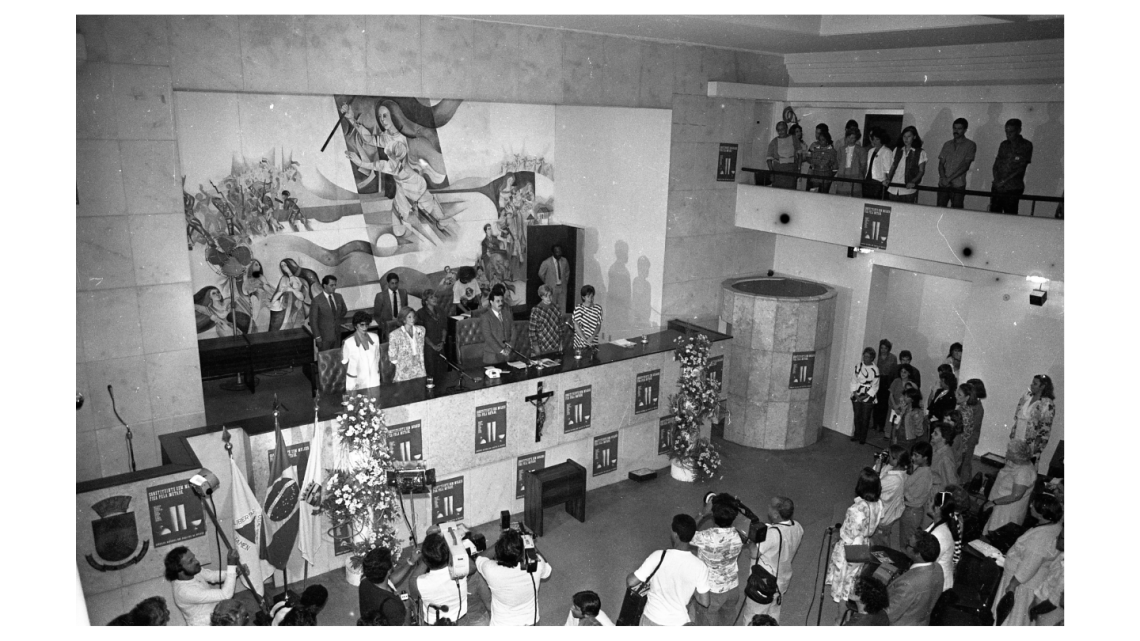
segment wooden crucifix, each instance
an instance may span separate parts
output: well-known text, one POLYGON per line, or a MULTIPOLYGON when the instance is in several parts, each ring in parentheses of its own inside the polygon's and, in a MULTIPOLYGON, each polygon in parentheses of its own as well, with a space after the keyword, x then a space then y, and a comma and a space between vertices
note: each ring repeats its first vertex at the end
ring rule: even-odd
POLYGON ((536 394, 525 397, 525 401, 529 402, 535 405, 536 409, 536 433, 535 442, 540 442, 546 415, 546 404, 550 398, 554 395, 553 391, 543 392, 544 386, 542 381, 537 382, 537 390, 536 394))

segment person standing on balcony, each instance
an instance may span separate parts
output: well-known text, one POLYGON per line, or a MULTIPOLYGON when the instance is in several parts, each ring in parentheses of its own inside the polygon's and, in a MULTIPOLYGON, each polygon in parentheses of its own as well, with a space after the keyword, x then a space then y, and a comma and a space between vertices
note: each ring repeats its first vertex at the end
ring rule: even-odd
POLYGON ((937 195, 937 207, 964 208, 966 176, 975 158, 976 150, 976 143, 966 138, 965 134, 968 128, 968 121, 964 118, 958 118, 952 123, 952 139, 945 143, 939 155, 939 191, 937 195))
MULTIPOLYGON (((836 177, 857 180, 861 180, 866 172, 867 154, 858 142, 861 138, 861 131, 856 127, 846 129, 846 136, 842 146, 836 146, 838 170, 836 177)), ((861 183, 836 181, 832 184, 831 193, 845 196, 862 197, 863 192, 861 183)))
POLYGON ((1020 119, 1014 118, 1007 121, 1005 125, 1006 140, 1001 143, 993 166, 993 182, 991 188, 990 212, 1013 214, 1018 214, 1019 199, 1025 190, 1024 177, 1028 165, 1032 160, 1033 144, 1021 136, 1022 123, 1020 119))
POLYGON ((920 184, 924 175, 927 162, 927 154, 922 148, 923 143, 914 126, 907 126, 902 133, 902 145, 895 150, 894 156, 888 182, 899 183, 904 183, 906 187, 889 187, 890 200, 908 203, 917 203, 918 191, 914 188, 920 184))
MULTIPOLYGON (((794 173, 798 171, 798 160, 802 152, 801 148, 797 140, 789 134, 787 122, 780 121, 776 126, 777 136, 769 143, 767 151, 767 162, 769 170, 794 173)), ((795 189, 796 181, 796 176, 774 175, 771 183, 772 187, 786 189, 795 189)))
POLYGON ((872 127, 869 134, 872 145, 867 151, 867 167, 864 177, 863 196, 868 199, 885 200, 885 184, 890 173, 892 160, 889 135, 879 127, 872 127))
POLYGON ((832 144, 832 138, 826 126, 822 124, 816 127, 816 140, 811 146, 809 152, 812 176, 808 188, 824 195, 830 191, 831 182, 830 178, 834 177, 838 168, 837 154, 832 144))

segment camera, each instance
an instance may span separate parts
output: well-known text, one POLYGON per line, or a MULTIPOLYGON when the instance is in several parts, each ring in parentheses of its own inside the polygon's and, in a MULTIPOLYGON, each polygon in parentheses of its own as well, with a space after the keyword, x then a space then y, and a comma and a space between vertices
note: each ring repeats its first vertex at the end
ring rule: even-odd
POLYGON ((890 450, 883 450, 883 451, 873 454, 873 457, 875 461, 881 464, 885 464, 889 462, 890 458, 890 450))
POLYGON ((525 524, 517 522, 511 521, 510 514, 508 510, 501 511, 500 523, 501 529, 504 533, 510 530, 514 530, 520 534, 523 546, 523 556, 520 562, 520 569, 530 573, 537 572, 538 557, 534 539, 534 534, 525 524))
POLYGON ((728 493, 722 493, 708 492, 705 496, 705 503, 725 505, 733 509, 749 520, 748 535, 749 540, 755 543, 763 540, 766 534, 767 525, 761 522, 760 518, 737 497, 728 493))

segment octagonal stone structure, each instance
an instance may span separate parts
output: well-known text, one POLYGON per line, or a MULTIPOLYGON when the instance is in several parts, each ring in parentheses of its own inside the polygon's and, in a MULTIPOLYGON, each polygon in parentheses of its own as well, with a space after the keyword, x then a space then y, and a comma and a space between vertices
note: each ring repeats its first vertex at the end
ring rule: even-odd
POLYGON ((778 450, 806 447, 818 441, 824 413, 837 290, 827 284, 787 277, 748 276, 722 281, 720 319, 730 326, 732 337, 730 371, 726 378, 731 423, 725 426, 724 438, 745 446, 778 450), (795 352, 814 352, 814 368, 811 388, 790 388, 792 359, 795 352))

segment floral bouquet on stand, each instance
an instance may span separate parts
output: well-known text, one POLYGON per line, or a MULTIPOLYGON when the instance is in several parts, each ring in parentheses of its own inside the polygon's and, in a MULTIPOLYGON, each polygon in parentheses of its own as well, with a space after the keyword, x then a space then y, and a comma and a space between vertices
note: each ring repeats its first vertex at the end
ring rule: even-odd
POLYGON ((678 385, 678 392, 669 398, 671 411, 675 418, 672 449, 669 454, 671 462, 691 472, 695 481, 711 480, 719 469, 721 462, 719 453, 709 439, 701 436, 700 427, 718 412, 720 407, 720 382, 707 374, 710 339, 702 334, 678 337, 675 358, 681 362, 681 373, 678 385))
POLYGON ((387 472, 393 470, 393 460, 389 450, 383 413, 372 398, 359 394, 343 402, 344 410, 338 417, 337 433, 340 438, 338 464, 326 483, 325 497, 322 506, 332 520, 334 536, 347 530, 353 552, 350 561, 353 568, 360 567, 364 556, 374 548, 387 547, 396 558, 402 548, 394 526, 399 514, 400 506, 396 493, 386 485, 387 472))

